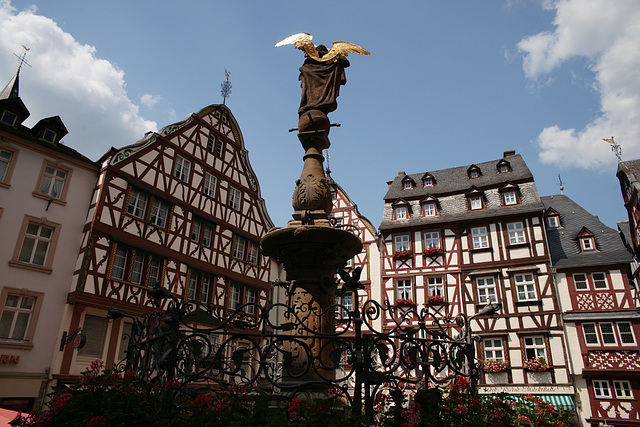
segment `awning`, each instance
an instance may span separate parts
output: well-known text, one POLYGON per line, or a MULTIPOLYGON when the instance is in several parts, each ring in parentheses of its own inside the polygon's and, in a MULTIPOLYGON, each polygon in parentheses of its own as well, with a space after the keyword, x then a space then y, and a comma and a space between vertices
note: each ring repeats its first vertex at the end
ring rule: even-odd
POLYGON ((574 404, 571 395, 539 395, 538 397, 542 398, 542 399, 556 408, 561 410, 570 411, 574 411, 574 404))

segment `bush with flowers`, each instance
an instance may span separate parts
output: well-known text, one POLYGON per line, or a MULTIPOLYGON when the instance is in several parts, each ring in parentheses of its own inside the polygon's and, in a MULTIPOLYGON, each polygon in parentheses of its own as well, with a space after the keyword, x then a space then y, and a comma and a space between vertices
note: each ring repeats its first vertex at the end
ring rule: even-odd
POLYGON ((421 390, 411 400, 398 389, 378 393, 375 398, 373 419, 358 415, 350 417, 343 392, 340 388, 329 389, 325 395, 300 396, 274 406, 267 394, 240 386, 189 391, 176 381, 170 381, 163 387, 146 384, 131 372, 124 373, 114 370, 104 370, 102 362, 95 361, 82 376, 77 384, 56 389, 45 410, 27 415, 20 415, 9 424, 16 426, 87 426, 92 427, 142 425, 146 427, 175 426, 214 426, 316 427, 383 427, 400 425, 404 427, 450 427, 462 425, 496 427, 535 425, 540 426, 569 427, 572 413, 558 411, 538 397, 501 395, 471 396, 468 379, 459 378, 444 392, 437 389, 421 390))
POLYGON ((549 365, 545 358, 541 357, 535 358, 529 358, 524 361, 524 368, 529 371, 534 372, 543 372, 549 370, 549 365))
POLYGON ((395 301, 395 306, 402 307, 411 307, 416 305, 414 301, 410 298, 397 298, 395 301))
POLYGON ((405 259, 410 258, 412 257, 412 253, 411 250, 395 250, 393 254, 394 259, 405 259))
POLYGON ((441 254, 442 252, 441 248, 432 246, 424 250, 424 255, 431 257, 437 256, 441 254))
POLYGON ((441 305, 445 304, 446 301, 444 296, 438 295, 431 295, 427 296, 427 302, 426 300, 427 305, 441 305))
POLYGON ((498 359, 488 359, 484 361, 484 371, 488 373, 496 373, 503 372, 509 369, 510 367, 508 362, 504 360, 498 359))

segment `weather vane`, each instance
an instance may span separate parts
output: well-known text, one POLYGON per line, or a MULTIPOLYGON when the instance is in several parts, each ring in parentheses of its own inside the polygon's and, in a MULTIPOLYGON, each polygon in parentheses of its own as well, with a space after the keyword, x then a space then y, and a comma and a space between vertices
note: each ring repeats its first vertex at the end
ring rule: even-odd
POLYGON ((562 195, 564 195, 564 187, 560 174, 558 174, 559 185, 560 189, 562 195))
POLYGON ((222 83, 221 84, 221 93, 223 97, 223 104, 224 106, 226 102, 226 98, 230 96, 231 92, 232 86, 229 80, 230 73, 225 67, 225 73, 226 79, 227 80, 222 83))
POLYGON ((614 153, 620 162, 621 160, 622 162, 621 155, 622 148, 614 141, 614 137, 613 136, 609 139, 604 139, 602 140, 608 143, 613 145, 612 146, 611 148, 614 153))
POLYGON ((18 55, 14 53, 14 57, 15 56, 19 59, 20 63, 18 69, 18 73, 24 64, 31 66, 26 60, 26 55, 30 48, 29 48, 24 45, 22 45, 23 51, 21 55, 18 55))

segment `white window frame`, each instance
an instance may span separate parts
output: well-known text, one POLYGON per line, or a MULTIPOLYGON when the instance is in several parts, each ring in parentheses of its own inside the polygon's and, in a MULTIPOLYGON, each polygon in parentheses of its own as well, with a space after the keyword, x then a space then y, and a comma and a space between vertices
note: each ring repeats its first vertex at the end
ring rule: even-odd
POLYGON ((593 281, 593 288, 597 290, 609 289, 606 273, 602 272, 595 272, 590 274, 593 281), (601 274, 601 278, 596 278, 597 274, 599 277, 601 274))
POLYGON ((509 172, 509 166, 506 164, 501 164, 499 167, 499 173, 501 174, 509 172))
POLYGON ((495 277, 491 276, 484 277, 480 277, 476 278, 476 288, 478 297, 478 301, 480 305, 485 305, 498 302, 497 295, 497 289, 496 284, 495 277))
POLYGON ((444 279, 443 276, 428 276, 427 279, 427 286, 428 296, 440 296, 445 297, 444 279))
POLYGON ((9 173, 14 156, 14 152, 3 148, 0 151, 0 182, 5 182, 5 180, 8 180, 9 173))
POLYGON ((634 399, 632 388, 630 382, 627 380, 613 380, 613 386, 616 398, 619 399, 634 399))
POLYGON ((594 392, 594 397, 601 399, 609 399, 612 397, 611 394, 610 385, 608 380, 592 380, 592 385, 594 392))
POLYGON ((471 232, 472 238, 473 249, 489 248, 488 231, 486 225, 481 227, 477 227, 471 228, 471 232))
POLYGON ((498 360, 505 361, 504 352, 504 347, 502 338, 487 338, 483 340, 484 360, 498 360))
POLYGON ((29 222, 22 236, 22 242, 17 260, 23 263, 30 264, 42 267, 47 266, 47 261, 52 245, 56 231, 55 227, 44 224, 38 224, 34 222, 29 222))
POLYGON ((149 222, 152 224, 157 226, 161 228, 167 228, 167 223, 170 209, 170 205, 162 200, 156 198, 152 198, 151 211, 150 209, 149 222))
POLYGON ((424 249, 426 250, 430 248, 441 248, 440 233, 439 231, 431 231, 423 233, 423 241, 424 249))
POLYGON ((483 208, 482 197, 481 195, 475 195, 469 197, 469 206, 470 210, 479 210, 483 208))
POLYGON ((437 216, 437 212, 436 205, 434 202, 423 203, 423 216, 426 217, 433 217, 437 216))
POLYGON ((410 238, 409 234, 396 234, 398 235, 394 235, 394 252, 397 251, 411 250, 411 245, 410 238))
POLYGON ((515 191, 507 191, 503 193, 503 197, 504 205, 509 206, 518 204, 517 196, 515 191))
POLYGON ((397 279, 395 283, 396 291, 396 299, 409 299, 414 300, 413 291, 413 278, 404 278, 402 279, 397 279))
POLYGON ((233 257, 237 259, 244 260, 247 252, 247 244, 248 240, 242 236, 236 235, 235 238, 233 252, 233 257))
POLYGON ((626 345, 635 345, 636 343, 634 331, 633 326, 630 322, 617 322, 616 325, 621 345, 625 346, 626 345), (625 336, 632 338, 630 343, 625 337, 625 336), (624 331, 620 327, 624 325, 624 329, 629 329, 624 331))
POLYGON ((424 187, 428 187, 433 186, 433 178, 429 177, 423 179, 423 185, 424 187))
POLYGON ((547 224, 549 228, 558 228, 559 226, 558 216, 556 215, 552 215, 547 217, 547 224))
POLYGON ((240 210, 241 204, 242 192, 234 187, 230 187, 229 192, 229 197, 228 206, 232 209, 238 211, 240 210))
POLYGON ((413 187, 413 185, 411 181, 407 180, 402 183, 403 185, 403 190, 412 189, 413 187))
POLYGON ((0 321, 0 342, 5 341, 11 341, 26 342, 30 334, 38 300, 37 296, 31 295, 20 294, 13 292, 8 292, 5 297, 1 308, 0 321))
POLYGON ((68 170, 60 168, 50 164, 46 164, 44 170, 43 174, 38 187, 38 193, 58 200, 62 199, 69 174, 68 170))
POLYGON ((232 286, 231 284, 231 291, 229 304, 229 308, 232 310, 237 310, 241 305, 242 307, 242 286, 237 284, 233 284, 232 286))
POLYGON ((513 280, 515 285, 517 296, 517 300, 522 302, 531 301, 537 301, 538 299, 536 287, 535 275, 532 273, 522 273, 513 275, 513 280))
POLYGON ((524 349, 525 359, 539 358, 541 357, 548 361, 547 357, 546 348, 546 342, 544 336, 528 336, 523 338, 524 345, 524 349))
POLYGON ((248 240, 247 257, 247 262, 254 265, 258 265, 259 253, 259 245, 256 243, 250 240, 248 240))
POLYGON ((589 286, 588 277, 586 273, 574 273, 573 276, 574 284, 576 291, 581 291, 588 290, 589 286), (582 276, 584 279, 580 278, 579 280, 578 276, 582 276))
POLYGON ((127 213, 133 216, 143 219, 145 218, 146 214, 149 197, 147 194, 136 188, 132 187, 130 192, 128 204, 127 209, 127 213))
POLYGON ((4 110, 1 115, 0 122, 7 124, 10 126, 14 126, 18 116, 12 111, 6 110, 4 110))
POLYGON ((599 330, 602 341, 602 346, 617 346, 618 344, 615 327, 613 322, 599 322, 598 325, 599 330))
POLYGON ((507 223, 507 229, 509 240, 509 244, 513 245, 518 244, 526 243, 526 238, 524 226, 523 222, 515 222, 513 223, 507 223))
POLYGON ((213 197, 214 197, 217 184, 217 177, 207 172, 205 172, 204 181, 203 192, 206 196, 213 197))
POLYGON ((585 341, 586 346, 600 346, 600 341, 599 337, 598 330, 595 323, 583 323, 582 326, 583 334, 585 341))
POLYGON ((590 251, 595 250, 595 247, 594 238, 590 236, 588 237, 581 237, 580 240, 581 249, 584 251, 590 251))
POLYGON ((398 206, 394 208, 394 219, 397 220, 406 220, 408 217, 408 211, 407 206, 398 206))
POLYGON ((174 171, 174 176, 178 179, 184 182, 189 182, 191 167, 191 161, 186 159, 180 155, 176 155, 174 171))
MULTIPOLYGON (((245 294, 244 303, 247 304, 255 304, 257 299, 257 291, 254 289, 249 287, 245 287, 244 290, 245 294)), ((254 315, 256 310, 256 308, 254 305, 250 305, 246 307, 245 308, 244 312, 250 315, 254 315)))

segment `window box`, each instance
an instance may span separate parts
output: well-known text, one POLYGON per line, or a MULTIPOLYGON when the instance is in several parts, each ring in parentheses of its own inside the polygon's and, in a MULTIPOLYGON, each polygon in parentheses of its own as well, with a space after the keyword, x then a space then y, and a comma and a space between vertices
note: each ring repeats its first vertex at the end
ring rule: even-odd
POLYGON ((412 299, 408 298, 397 298, 395 302, 395 306, 398 307, 415 307, 416 305, 414 301, 412 299))
POLYGON ((541 357, 536 358, 529 358, 524 361, 524 366, 525 370, 532 372, 544 372, 549 370, 549 365, 545 358, 541 357))
POLYGON ((508 362, 500 359, 489 359, 485 360, 484 367, 484 371, 487 373, 498 373, 507 371, 510 367, 508 362))
POLYGON ((412 257, 412 252, 409 250, 396 250, 395 252, 394 250, 393 257, 395 259, 400 259, 398 260, 408 259, 412 257))
POLYGON ((438 247, 430 247, 424 250, 424 254, 425 256, 434 257, 438 256, 442 254, 442 249, 438 247))
POLYGON ((446 304, 446 300, 445 300, 444 296, 438 295, 429 295, 427 298, 426 305, 431 306, 440 305, 442 305, 446 304))

